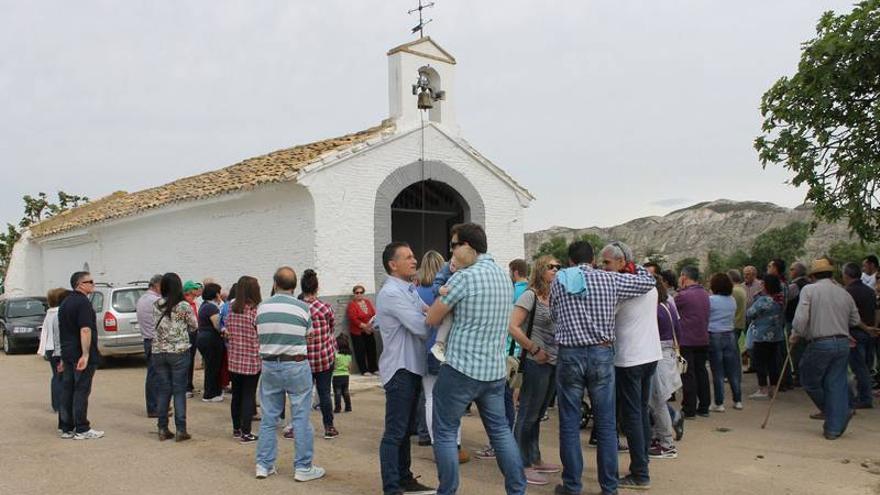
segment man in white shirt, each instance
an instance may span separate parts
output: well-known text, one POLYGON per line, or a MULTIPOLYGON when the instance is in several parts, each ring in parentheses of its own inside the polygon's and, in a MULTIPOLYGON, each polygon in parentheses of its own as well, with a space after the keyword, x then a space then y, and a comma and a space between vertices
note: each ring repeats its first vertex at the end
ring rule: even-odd
MULTIPOLYGON (((657 318, 658 293, 655 288, 642 295, 622 302, 617 307, 615 318, 615 374, 620 414, 630 453, 630 474, 620 479, 619 488, 646 489, 650 487, 648 464, 651 435, 649 402, 652 379, 658 362, 662 357, 657 318)), ((628 246, 620 242, 613 242, 602 249, 603 268, 607 271, 634 273, 633 254, 628 246)))
POLYGON ((876 287, 878 275, 878 258, 874 255, 869 255, 863 259, 862 270, 863 271, 861 279, 863 283, 876 291, 876 287))

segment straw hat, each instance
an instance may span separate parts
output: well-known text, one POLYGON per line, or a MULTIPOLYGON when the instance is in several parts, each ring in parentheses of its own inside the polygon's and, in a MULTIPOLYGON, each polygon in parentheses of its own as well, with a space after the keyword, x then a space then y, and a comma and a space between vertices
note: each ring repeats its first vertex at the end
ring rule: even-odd
POLYGON ((812 262, 811 268, 809 274, 813 275, 817 273, 828 272, 834 272, 834 267, 827 258, 820 258, 812 262))

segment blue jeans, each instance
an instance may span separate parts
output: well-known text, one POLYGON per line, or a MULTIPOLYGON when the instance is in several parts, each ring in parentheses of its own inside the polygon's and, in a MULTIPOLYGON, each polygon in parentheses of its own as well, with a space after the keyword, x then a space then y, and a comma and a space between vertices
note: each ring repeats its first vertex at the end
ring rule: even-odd
POLYGON ((464 375, 450 366, 446 365, 441 368, 433 393, 434 398, 433 419, 434 441, 434 454, 437 465, 439 481, 437 495, 447 495, 456 493, 459 485, 459 464, 457 448, 457 435, 461 421, 469 403, 475 402, 491 444, 495 451, 497 463, 505 479, 505 490, 508 495, 525 493, 526 483, 521 456, 506 417, 504 399, 506 380, 502 379, 494 381, 479 381, 464 375))
POLYGON ((151 359, 152 349, 152 343, 153 339, 144 339, 144 351, 147 364, 147 369, 145 383, 145 396, 146 410, 148 415, 157 414, 157 379, 156 372, 151 359))
POLYGON ((850 413, 847 378, 847 367, 849 356, 849 343, 847 338, 836 338, 811 342, 806 349, 800 362, 800 372, 801 384, 816 406, 825 415, 824 432, 830 435, 839 435, 843 433, 850 413))
POLYGON ((615 367, 615 374, 623 431, 627 439, 630 457, 630 473, 637 481, 650 482, 648 464, 649 460, 648 453, 651 437, 650 412, 651 386, 657 363, 653 362, 629 367, 615 367))
POLYGON ((261 413, 260 433, 256 451, 256 464, 268 469, 274 466, 277 456, 277 436, 276 431, 278 420, 284 409, 286 396, 290 402, 292 423, 295 441, 294 470, 307 470, 312 466, 313 450, 313 430, 309 419, 312 384, 312 375, 308 360, 297 362, 289 361, 285 362, 267 361, 263 360, 260 387, 261 413))
POLYGON ((313 373, 313 378, 319 399, 320 408, 322 415, 322 421, 325 429, 334 425, 333 403, 331 397, 331 389, 333 369, 332 367, 324 371, 313 373))
POLYGON ((560 456, 563 466, 562 480, 566 493, 580 494, 582 490, 583 457, 580 438, 581 404, 585 390, 589 393, 593 415, 594 427, 598 444, 597 457, 599 483, 604 493, 615 493, 618 485, 618 468, 614 356, 614 348, 601 346, 585 347, 559 347, 557 363, 557 398, 560 422, 560 456))
POLYGON ((857 393, 852 399, 852 404, 872 405, 873 401, 872 390, 872 377, 868 365, 868 355, 873 352, 874 341, 872 337, 865 332, 859 329, 854 329, 850 332, 856 340, 856 346, 850 349, 849 358, 849 365, 855 377, 857 386, 857 393))
POLYGON ((710 349, 709 353, 710 365, 713 377, 714 401, 716 405, 724 405, 724 378, 727 377, 732 393, 734 402, 742 402, 741 383, 741 359, 733 331, 721 333, 710 333, 710 349))
POLYGON ((410 438, 417 420, 418 403, 421 390, 421 376, 400 368, 384 386, 386 398, 385 421, 385 427, 379 450, 383 492, 387 494, 402 492, 401 484, 412 478, 410 438))
POLYGON ((168 429, 168 408, 172 395, 174 402, 174 416, 175 426, 178 432, 186 431, 186 390, 188 379, 188 370, 191 356, 187 350, 181 353, 157 353, 151 355, 151 362, 156 374, 157 410, 157 424, 160 429, 168 429))
POLYGON ((513 431, 525 467, 530 467, 542 462, 542 457, 539 446, 540 420, 546 411, 550 396, 555 388, 555 365, 547 364, 539 364, 529 358, 522 361, 522 385, 520 391, 519 409, 513 431))

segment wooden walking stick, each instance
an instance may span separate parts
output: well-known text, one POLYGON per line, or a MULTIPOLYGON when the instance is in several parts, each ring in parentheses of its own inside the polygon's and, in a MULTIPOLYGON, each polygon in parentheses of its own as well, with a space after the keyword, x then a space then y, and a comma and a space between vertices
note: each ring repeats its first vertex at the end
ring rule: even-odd
POLYGON ((769 406, 763 422, 761 426, 762 429, 765 429, 768 423, 772 409, 774 403, 779 393, 779 390, 782 379, 788 366, 791 362, 791 357, 789 353, 785 361, 778 380, 775 389, 773 396, 771 397, 769 406))

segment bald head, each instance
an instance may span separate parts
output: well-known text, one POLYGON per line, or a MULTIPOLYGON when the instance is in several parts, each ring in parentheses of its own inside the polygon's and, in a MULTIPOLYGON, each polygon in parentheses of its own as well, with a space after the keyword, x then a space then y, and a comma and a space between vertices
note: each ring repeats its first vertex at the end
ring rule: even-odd
POLYGON ((273 277, 276 292, 287 292, 291 293, 296 289, 297 283, 297 277, 295 272, 291 267, 284 266, 277 269, 273 277))

